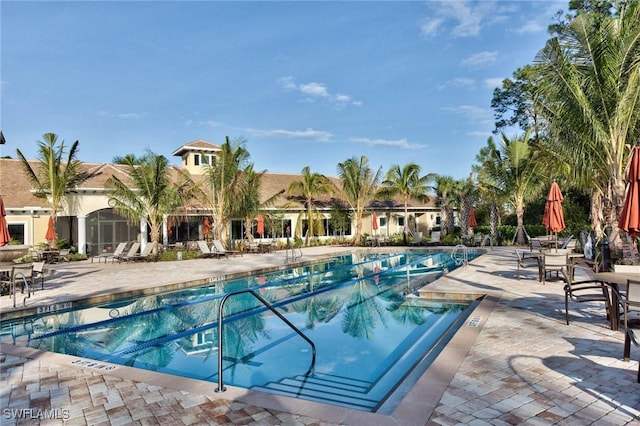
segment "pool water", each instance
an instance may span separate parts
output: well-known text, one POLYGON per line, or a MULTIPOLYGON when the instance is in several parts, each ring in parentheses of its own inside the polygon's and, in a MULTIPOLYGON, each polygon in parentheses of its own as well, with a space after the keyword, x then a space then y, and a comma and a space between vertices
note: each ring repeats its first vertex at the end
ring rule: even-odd
POLYGON ((209 285, 105 305, 7 322, 2 325, 0 342, 30 347, 218 383, 218 310, 223 296, 234 291, 251 289, 268 301, 316 345, 316 359, 314 365, 311 346, 281 319, 263 306, 253 295, 245 293, 230 296, 223 307, 224 327, 222 362, 224 384, 280 394, 368 411, 376 411, 416 365, 424 368, 462 323, 470 312, 469 303, 424 300, 416 297, 415 291, 458 265, 449 253, 416 252, 378 253, 370 252, 339 256, 322 263, 279 270, 236 279, 212 281, 209 285))

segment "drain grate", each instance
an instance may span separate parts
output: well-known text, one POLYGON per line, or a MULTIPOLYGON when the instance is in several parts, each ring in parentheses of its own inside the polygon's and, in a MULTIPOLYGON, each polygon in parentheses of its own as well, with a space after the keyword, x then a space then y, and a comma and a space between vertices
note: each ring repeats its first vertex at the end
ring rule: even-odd
POLYGON ((480 321, 480 317, 476 316, 477 317, 472 317, 468 324, 469 327, 476 327, 478 326, 480 321))

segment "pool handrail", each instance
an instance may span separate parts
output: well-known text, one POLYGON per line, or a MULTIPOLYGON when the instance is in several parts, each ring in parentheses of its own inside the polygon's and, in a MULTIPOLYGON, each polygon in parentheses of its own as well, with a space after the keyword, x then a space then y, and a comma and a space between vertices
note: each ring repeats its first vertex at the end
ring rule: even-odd
POLYGON ((262 297, 252 289, 241 289, 229 293, 224 296, 221 301, 218 308, 218 388, 215 389, 215 392, 223 392, 227 390, 223 385, 223 325, 224 321, 223 314, 223 308, 227 299, 232 296, 244 293, 250 293, 267 308, 282 320, 301 337, 311 345, 312 351, 312 361, 308 370, 305 375, 310 375, 313 371, 315 367, 316 355, 316 348, 314 343, 292 323, 272 306, 267 300, 262 297))

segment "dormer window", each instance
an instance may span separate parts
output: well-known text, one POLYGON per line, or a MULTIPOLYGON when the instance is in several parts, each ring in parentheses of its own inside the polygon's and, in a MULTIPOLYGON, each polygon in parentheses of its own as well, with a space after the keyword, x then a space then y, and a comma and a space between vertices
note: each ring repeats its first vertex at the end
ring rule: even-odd
POLYGON ((198 153, 194 154, 194 164, 195 166, 199 166, 200 164, 200 154, 196 154, 198 153))

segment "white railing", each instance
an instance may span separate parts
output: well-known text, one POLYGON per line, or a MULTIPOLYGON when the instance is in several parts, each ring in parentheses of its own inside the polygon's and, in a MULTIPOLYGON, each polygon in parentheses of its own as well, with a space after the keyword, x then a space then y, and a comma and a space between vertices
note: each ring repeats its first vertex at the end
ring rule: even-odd
POLYGON ((468 266, 468 249, 466 245, 462 244, 457 244, 454 248, 451 254, 451 258, 455 261, 457 265, 461 265, 468 266))

